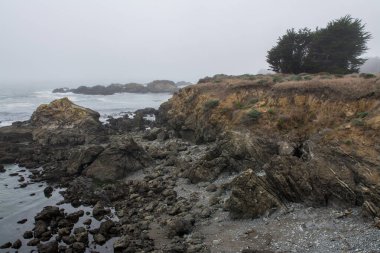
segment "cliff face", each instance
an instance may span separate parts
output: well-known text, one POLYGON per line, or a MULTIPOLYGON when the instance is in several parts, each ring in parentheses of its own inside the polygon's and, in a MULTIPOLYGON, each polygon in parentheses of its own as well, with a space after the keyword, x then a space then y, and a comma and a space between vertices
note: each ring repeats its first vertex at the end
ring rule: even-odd
MULTIPOLYGON (((350 205, 362 205, 367 212, 376 216, 380 215, 380 83, 379 77, 366 79, 355 76, 335 77, 320 75, 297 78, 286 76, 219 77, 202 80, 200 84, 182 89, 160 108, 159 120, 173 129, 182 137, 199 143, 217 141, 220 156, 229 158, 227 170, 252 170, 248 177, 245 173, 232 182, 232 194, 226 206, 237 216, 254 217, 263 213, 262 206, 280 206, 287 201, 305 202, 320 205, 335 204, 350 205), (262 194, 264 188, 266 193, 262 194)), ((209 168, 203 168, 203 173, 209 168)))

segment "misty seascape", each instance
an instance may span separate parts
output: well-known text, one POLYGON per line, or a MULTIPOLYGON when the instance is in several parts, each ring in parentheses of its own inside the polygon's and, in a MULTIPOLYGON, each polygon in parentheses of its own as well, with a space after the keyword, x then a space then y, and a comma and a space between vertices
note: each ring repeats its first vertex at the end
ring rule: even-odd
POLYGON ((59 1, 37 0, 0 0, 0 253, 282 253, 380 253, 380 1, 330 0, 311 1, 293 0, 197 0, 189 1, 167 0, 71 0, 59 1))

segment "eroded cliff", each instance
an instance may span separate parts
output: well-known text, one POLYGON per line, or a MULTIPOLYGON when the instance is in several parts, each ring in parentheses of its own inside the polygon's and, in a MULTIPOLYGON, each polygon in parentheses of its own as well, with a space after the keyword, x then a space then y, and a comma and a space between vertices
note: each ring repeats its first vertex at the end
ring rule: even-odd
MULTIPOLYGON (((173 129, 183 138, 199 143, 216 141, 219 152, 215 157, 225 157, 228 162, 223 164, 223 170, 245 171, 231 183, 232 193, 225 206, 237 217, 256 217, 263 214, 267 209, 284 205, 288 202, 304 202, 314 205, 340 204, 349 206, 360 205, 369 215, 380 216, 380 81, 379 77, 367 79, 355 75, 339 77, 321 74, 312 76, 247 76, 234 77, 222 76, 201 80, 200 84, 182 89, 160 108, 159 120, 173 129)), ((202 180, 202 175, 207 175, 204 179, 209 180, 210 167, 202 166, 189 167, 188 175, 198 174, 197 180, 202 180)), ((211 177, 216 178, 217 174, 213 173, 211 177)))

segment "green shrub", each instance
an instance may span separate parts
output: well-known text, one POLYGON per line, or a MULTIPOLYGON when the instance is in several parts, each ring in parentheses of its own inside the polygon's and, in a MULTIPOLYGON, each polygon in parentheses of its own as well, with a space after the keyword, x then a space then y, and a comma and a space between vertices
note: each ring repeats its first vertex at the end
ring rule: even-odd
POLYGON ((368 116, 368 112, 358 112, 357 115, 358 118, 366 118, 364 117, 368 116))
POLYGON ((375 78, 376 76, 376 75, 369 73, 361 73, 359 76, 366 79, 375 78))
POLYGON ((303 80, 302 76, 297 75, 294 75, 290 76, 289 80, 294 81, 299 81, 303 80))
POLYGON ((267 112, 271 115, 275 115, 276 113, 274 109, 272 108, 270 108, 270 110, 269 108, 267 112))
POLYGON ((255 121, 259 119, 262 113, 261 112, 254 109, 250 110, 247 114, 248 118, 255 121))
POLYGON ((279 83, 283 82, 283 79, 279 76, 275 76, 274 78, 273 76, 272 82, 275 83, 279 83))
POLYGON ((207 110, 213 109, 214 108, 218 106, 219 104, 219 100, 217 99, 211 99, 213 100, 208 100, 204 105, 204 109, 207 110))
POLYGON ((234 107, 237 109, 242 109, 244 106, 242 102, 241 101, 238 101, 234 102, 234 107))
POLYGON ((262 79, 257 82, 257 83, 261 85, 263 85, 268 84, 268 80, 264 79, 262 79))
POLYGON ((364 126, 365 125, 364 121, 360 118, 356 118, 352 120, 352 125, 357 126, 364 126))
POLYGON ((307 75, 307 76, 302 77, 305 79, 303 80, 312 80, 313 79, 312 76, 307 75))

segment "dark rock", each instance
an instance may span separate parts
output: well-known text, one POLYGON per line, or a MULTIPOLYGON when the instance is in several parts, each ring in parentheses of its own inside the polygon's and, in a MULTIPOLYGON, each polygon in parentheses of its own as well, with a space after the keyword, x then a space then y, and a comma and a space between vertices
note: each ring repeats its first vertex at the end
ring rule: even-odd
POLYGON ((195 221, 191 216, 186 216, 188 217, 178 217, 171 219, 167 222, 167 231, 169 238, 173 238, 175 236, 182 236, 191 232, 193 228, 195 221))
POLYGON ((24 188, 28 186, 28 183, 22 183, 22 185, 21 183, 19 187, 21 188, 24 188))
POLYGON ((82 223, 85 225, 89 225, 93 222, 92 221, 91 219, 87 219, 82 223))
POLYGON ((21 224, 25 224, 23 223, 27 222, 27 219, 24 219, 20 220, 16 223, 21 224))
POLYGON ((63 227, 65 228, 58 229, 58 234, 61 236, 65 236, 70 235, 71 231, 71 227, 63 227))
POLYGON ((17 249, 19 249, 22 245, 21 239, 20 241, 19 239, 17 240, 12 244, 12 248, 17 249))
POLYGON ((0 249, 4 249, 9 248, 13 245, 12 244, 11 242, 8 242, 0 246, 0 249))
POLYGON ((97 202, 95 206, 93 208, 92 213, 93 211, 93 216, 96 217, 101 217, 105 215, 110 213, 111 212, 110 209, 106 209, 103 204, 103 203, 99 201, 100 202, 97 202))
POLYGON ((13 177, 14 176, 18 176, 20 174, 16 172, 17 173, 11 173, 8 175, 13 177))
POLYGON ((46 197, 50 197, 53 191, 53 188, 50 186, 46 187, 44 190, 44 194, 46 197))
POLYGON ((87 167, 98 157, 100 153, 104 151, 103 147, 99 145, 100 146, 91 146, 83 150, 81 149, 77 151, 79 152, 74 152, 69 159, 69 163, 67 166, 67 172, 69 175, 73 175, 80 174, 87 167))
POLYGON ((68 245, 72 244, 76 241, 75 240, 74 236, 62 236, 62 241, 68 245))
POLYGON ((106 238, 101 234, 95 234, 93 237, 93 238, 95 242, 96 243, 100 245, 102 245, 106 242, 106 238))
POLYGON ((106 221, 102 222, 101 223, 99 229, 99 233, 105 236, 108 236, 108 234, 111 228, 115 225, 113 221, 109 220, 106 221))
POLYGON ((85 244, 81 242, 76 242, 72 244, 72 248, 73 248, 75 252, 84 252, 86 248, 85 244))
POLYGON ((131 138, 123 138, 119 140, 110 144, 97 158, 86 170, 86 175, 103 181, 108 180, 114 180, 121 179, 125 177, 131 172, 142 169, 146 167, 151 163, 151 159, 146 153, 144 149, 140 146, 131 138))
POLYGON ((131 239, 128 235, 124 235, 114 242, 113 246, 115 250, 119 250, 127 248, 129 246, 131 239))
POLYGON ((37 246, 38 250, 39 253, 57 253, 58 251, 58 243, 57 241, 53 241, 44 244, 40 244, 37 246))
POLYGON ((145 139, 151 141, 156 140, 158 135, 162 130, 159 128, 154 128, 149 130, 143 135, 144 140, 145 139))
POLYGON ((74 229, 74 234, 77 234, 86 232, 86 229, 83 227, 78 227, 74 229))
POLYGON ((35 220, 37 221, 39 220, 50 221, 51 219, 61 215, 59 208, 55 206, 45 206, 42 211, 35 216, 35 220))
POLYGON ((31 240, 27 243, 27 246, 35 246, 39 244, 40 242, 41 241, 37 238, 35 238, 31 240))
POLYGON ((77 232, 74 236, 74 237, 77 242, 88 243, 88 232, 86 231, 78 233, 77 232))
POLYGON ((6 172, 5 167, 4 169, 4 165, 0 164, 0 173, 2 173, 6 172))
POLYGON ((31 231, 25 231, 23 235, 24 240, 25 239, 29 239, 33 237, 33 232, 31 231))
POLYGON ((78 210, 78 211, 71 213, 67 215, 66 216, 65 218, 69 221, 74 223, 78 222, 79 218, 83 216, 84 215, 84 211, 82 210, 78 210))
POLYGON ((255 218, 264 214, 268 210, 275 208, 281 207, 282 205, 281 201, 278 198, 272 191, 268 191, 269 187, 265 180, 256 175, 252 170, 247 170, 233 180, 231 184, 232 186, 232 192, 230 198, 226 202, 226 209, 230 211, 232 216, 238 218, 255 218))
POLYGON ((37 221, 33 230, 34 230, 34 237, 37 238, 41 238, 42 235, 47 231, 47 227, 46 223, 42 220, 37 220, 37 221))

